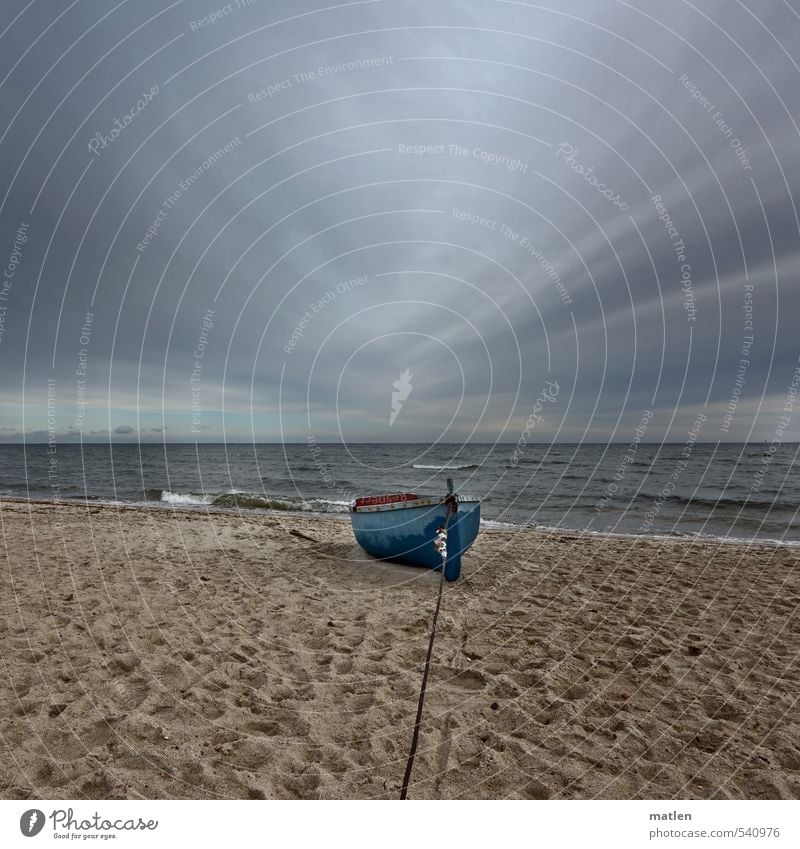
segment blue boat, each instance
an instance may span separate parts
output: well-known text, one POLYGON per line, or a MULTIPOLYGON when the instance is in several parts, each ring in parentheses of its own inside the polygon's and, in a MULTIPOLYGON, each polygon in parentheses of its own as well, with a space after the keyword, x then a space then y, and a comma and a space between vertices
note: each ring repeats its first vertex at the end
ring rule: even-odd
POLYGON ((447 524, 447 556, 444 577, 449 581, 455 581, 460 576, 462 555, 470 548, 478 534, 480 519, 480 500, 457 495, 445 497, 421 497, 407 492, 391 495, 359 498, 351 505, 350 516, 355 537, 359 545, 368 553, 380 559, 437 570, 441 570, 442 558, 434 546, 437 531, 445 526, 450 502, 456 507, 447 524))

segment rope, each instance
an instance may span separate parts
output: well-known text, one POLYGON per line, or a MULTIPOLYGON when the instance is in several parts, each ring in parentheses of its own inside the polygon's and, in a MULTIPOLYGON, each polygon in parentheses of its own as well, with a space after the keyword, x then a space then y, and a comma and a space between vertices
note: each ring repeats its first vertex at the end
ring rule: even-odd
POLYGON ((437 533, 437 537, 435 545, 442 555, 442 563, 435 610, 432 621, 430 635, 424 667, 412 739, 401 790, 400 799, 406 800, 411 775, 419 740, 419 735, 425 695, 438 617, 442 598, 447 556, 446 545, 448 523, 453 512, 455 500, 451 495, 444 502, 449 506, 443 529, 437 533))

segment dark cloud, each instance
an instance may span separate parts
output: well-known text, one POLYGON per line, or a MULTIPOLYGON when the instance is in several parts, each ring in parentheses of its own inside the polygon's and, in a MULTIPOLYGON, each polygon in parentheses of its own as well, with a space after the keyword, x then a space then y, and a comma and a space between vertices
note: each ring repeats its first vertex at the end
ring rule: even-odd
POLYGON ((655 411, 650 436, 678 438, 700 409, 712 414, 705 439, 771 438, 798 363, 793 318, 800 308, 795 280, 800 270, 797 149, 800 88, 791 49, 800 34, 800 20, 786 3, 751 9, 717 0, 697 8, 649 2, 627 5, 574 1, 567 8, 505 3, 365 3, 313 11, 312 4, 251 4, 202 27, 195 24, 210 10, 197 4, 126 3, 97 24, 108 9, 98 1, 75 5, 38 41, 57 13, 34 3, 3 37, 0 98, 7 119, 0 134, 0 263, 7 276, 1 338, 4 433, 47 439, 49 414, 65 439, 124 437, 179 440, 344 438, 353 440, 516 439, 546 379, 563 386, 541 435, 567 439, 626 439, 646 408, 655 411), (409 395, 391 423, 393 384, 406 368, 413 373, 409 395), (55 379, 55 408, 48 406, 48 379, 55 379), (720 424, 734 399, 734 415, 727 431, 720 424))

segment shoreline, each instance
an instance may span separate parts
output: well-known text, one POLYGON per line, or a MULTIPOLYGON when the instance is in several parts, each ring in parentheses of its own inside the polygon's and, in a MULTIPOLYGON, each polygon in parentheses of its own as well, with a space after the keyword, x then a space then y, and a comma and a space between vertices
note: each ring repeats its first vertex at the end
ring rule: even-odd
MULTIPOLYGON (((373 560, 359 549, 346 522, 330 516, 260 514, 0 501, 4 546, 0 625, 6 675, 0 688, 0 722, 7 757, 0 763, 0 798, 397 798, 408 748, 439 574, 373 560)), ((797 720, 800 559, 794 550, 779 547, 599 538, 500 530, 481 534, 465 558, 461 579, 445 588, 410 798, 797 798, 800 794, 800 725, 797 720)))
MULTIPOLYGON (((249 517, 294 518, 313 521, 318 519, 349 523, 349 513, 336 511, 322 512, 311 510, 292 510, 243 507, 224 507, 212 504, 173 504, 161 501, 110 501, 81 498, 22 498, 15 496, 0 496, 0 510, 3 503, 18 504, 38 504, 88 509, 153 511, 192 515, 200 514, 249 517)), ((597 531, 539 525, 525 525, 499 520, 481 518, 481 533, 534 534, 566 539, 587 539, 636 540, 694 545, 731 545, 744 548, 784 548, 790 550, 800 550, 800 540, 784 540, 768 538, 747 540, 737 537, 726 537, 708 534, 702 536, 686 531, 676 531, 670 534, 660 533, 627 533, 623 531, 597 531)))
MULTIPOLYGON (((625 540, 693 545, 720 545, 753 548, 800 550, 800 541, 767 538, 750 540, 736 537, 713 535, 693 535, 689 532, 657 533, 638 533, 560 528, 549 526, 535 526, 490 519, 481 518, 480 534, 501 532, 542 535, 566 540, 589 539, 625 540)), ((199 503, 195 505, 164 502, 120 501, 96 500, 83 497, 52 499, 23 498, 15 496, 0 496, 0 510, 4 503, 72 507, 86 509, 100 509, 149 511, 193 515, 199 514, 272 518, 289 517, 312 520, 318 519, 349 523, 349 513, 342 511, 325 511, 232 507, 199 503)))

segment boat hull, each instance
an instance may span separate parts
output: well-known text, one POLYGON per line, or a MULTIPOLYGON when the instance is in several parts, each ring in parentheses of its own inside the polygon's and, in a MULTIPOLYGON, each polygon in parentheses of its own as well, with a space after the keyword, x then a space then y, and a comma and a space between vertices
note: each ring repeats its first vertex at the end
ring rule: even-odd
MULTIPOLYGON (((413 503, 388 507, 362 508, 351 510, 350 517, 356 540, 365 551, 379 559, 438 570, 442 567, 441 557, 434 547, 436 531, 444 525, 448 508, 442 501, 430 500, 416 507, 413 503)), ((478 536, 480 517, 480 502, 476 500, 459 500, 457 511, 451 516, 448 526, 447 559, 444 577, 449 581, 455 581, 460 575, 462 557, 478 536)))

